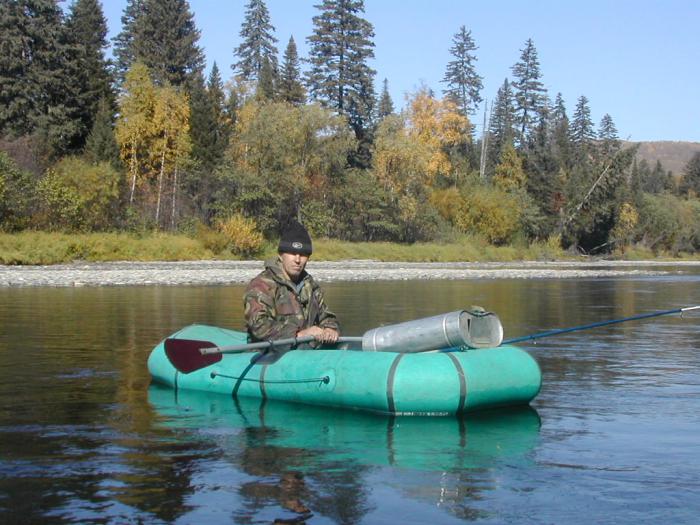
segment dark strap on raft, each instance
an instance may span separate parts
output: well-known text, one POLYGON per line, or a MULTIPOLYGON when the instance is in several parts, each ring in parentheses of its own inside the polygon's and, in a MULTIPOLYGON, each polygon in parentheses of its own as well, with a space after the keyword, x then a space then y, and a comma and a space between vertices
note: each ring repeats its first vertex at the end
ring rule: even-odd
POLYGON ((232 391, 232 395, 234 398, 237 397, 237 393, 239 389, 241 384, 245 378, 245 377, 250 370, 257 362, 257 361, 267 354, 267 349, 252 358, 248 366, 244 370, 238 378, 236 383, 232 391))
POLYGON ((456 356, 452 353, 445 353, 451 360, 456 368, 459 379, 460 387, 460 397, 458 406, 457 413, 463 412, 465 406, 467 385, 466 387, 466 379, 463 368, 456 356))
POLYGON ((402 353, 397 355, 392 364, 389 371, 387 379, 387 408, 390 413, 395 413, 394 392, 394 381, 396 370, 400 361, 405 354, 402 353))

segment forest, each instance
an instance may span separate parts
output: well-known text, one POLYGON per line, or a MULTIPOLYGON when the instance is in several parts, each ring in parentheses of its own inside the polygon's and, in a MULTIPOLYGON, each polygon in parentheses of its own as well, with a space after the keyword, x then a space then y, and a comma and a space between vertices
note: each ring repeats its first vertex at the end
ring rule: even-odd
POLYGON ((0 232, 123 233, 167 232, 192 237, 213 252, 246 257, 257 255, 293 217, 303 222, 314 237, 350 242, 459 243, 471 238, 494 247, 546 243, 578 255, 622 254, 637 247, 657 254, 693 254, 700 249, 700 152, 678 174, 636 159, 636 147, 622 144, 610 113, 594 124, 587 96, 580 95, 574 108, 566 108, 561 93, 547 93, 533 38, 514 51, 511 72, 487 107, 478 68, 478 45, 467 26, 455 27, 439 93, 426 86, 409 95, 401 107, 389 96, 389 79, 377 80, 372 65, 375 32, 360 0, 319 0, 311 34, 305 37, 309 56, 299 56, 294 38, 279 43, 265 0, 249 0, 226 74, 215 62, 207 73, 199 32, 187 0, 128 0, 121 19, 121 32, 109 43, 106 20, 99 0, 74 0, 64 11, 57 0, 4 0, 0 1, 0 215, 0 232), (476 121, 485 120, 483 133, 477 133, 476 121))

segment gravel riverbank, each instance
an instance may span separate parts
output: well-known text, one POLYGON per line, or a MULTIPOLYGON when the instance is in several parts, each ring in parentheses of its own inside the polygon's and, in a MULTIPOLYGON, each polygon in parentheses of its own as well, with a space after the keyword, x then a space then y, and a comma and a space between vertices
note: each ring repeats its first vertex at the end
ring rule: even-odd
MULTIPOLYGON (((700 266, 700 261, 633 261, 548 262, 490 263, 419 263, 381 262, 366 260, 353 260, 338 262, 310 261, 307 269, 320 282, 351 281, 430 279, 480 279, 511 278, 515 279, 552 278, 612 277, 668 274, 700 266)), ((263 261, 191 261, 187 262, 135 262, 79 263, 45 266, 0 266, 0 287, 45 286, 69 287, 90 286, 171 285, 212 285, 245 283, 263 269, 263 261)))

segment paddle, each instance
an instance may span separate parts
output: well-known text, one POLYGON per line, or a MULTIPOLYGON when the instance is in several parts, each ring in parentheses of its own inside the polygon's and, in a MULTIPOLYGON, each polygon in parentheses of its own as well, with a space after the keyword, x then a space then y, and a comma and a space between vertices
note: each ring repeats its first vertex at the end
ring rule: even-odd
POLYGON ((619 319, 597 322, 569 328, 556 329, 525 336, 508 339, 503 341, 502 344, 511 344, 524 341, 528 341, 545 337, 588 329, 598 327, 629 321, 649 318, 667 315, 681 312, 681 316, 685 312, 693 310, 700 309, 700 305, 697 306, 692 306, 637 315, 619 319))
MULTIPOLYGON (((302 337, 235 345, 223 346, 219 347, 214 343, 207 341, 170 338, 165 340, 165 353, 175 368, 183 373, 190 373, 220 361, 224 353, 241 353, 261 349, 271 349, 278 346, 303 344, 314 340, 314 336, 304 336, 302 337)), ((340 337, 337 343, 361 342, 363 337, 340 337)))

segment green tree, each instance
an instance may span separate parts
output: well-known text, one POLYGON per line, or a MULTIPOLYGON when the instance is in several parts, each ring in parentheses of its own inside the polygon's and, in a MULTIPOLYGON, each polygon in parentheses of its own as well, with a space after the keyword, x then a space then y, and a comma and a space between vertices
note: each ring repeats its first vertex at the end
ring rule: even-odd
POLYGON ((276 72, 278 68, 276 44, 277 40, 274 36, 275 27, 271 24, 268 10, 263 0, 250 0, 247 5, 244 20, 241 27, 240 35, 242 42, 234 51, 234 55, 238 59, 231 69, 245 81, 256 81, 260 79, 261 72, 267 60, 272 70, 276 72))
POLYGON ((72 231, 79 230, 87 231, 108 229, 113 225, 118 209, 120 173, 108 163, 91 164, 77 157, 65 157, 49 170, 38 186, 40 225, 46 228, 72 231))
POLYGON ((144 10, 144 5, 146 0, 127 0, 124 10, 121 17, 121 31, 113 40, 114 69, 116 78, 120 86, 125 80, 126 74, 137 60, 135 53, 134 42, 137 30, 137 23, 143 14, 144 10))
POLYGON ((301 74, 296 43, 291 36, 284 54, 280 76, 278 89, 281 100, 288 102, 294 105, 300 105, 305 103, 306 99, 306 94, 301 79, 301 74))
POLYGON ((0 134, 12 137, 34 134, 40 138, 40 146, 47 157, 52 158, 76 147, 84 133, 79 118, 79 99, 80 67, 77 61, 77 48, 72 44, 63 22, 63 15, 55 0, 10 0, 0 3, 0 65, 0 134))
POLYGON ((36 200, 36 178, 26 171, 19 168, 15 162, 4 151, 0 151, 0 230, 7 231, 16 231, 30 226, 31 217, 37 207, 36 200))
POLYGON ((77 0, 71 6, 70 13, 66 23, 68 34, 73 44, 76 48, 76 64, 75 71, 81 80, 77 96, 78 106, 78 116, 80 120, 82 133, 77 141, 79 145, 83 144, 87 138, 88 133, 92 130, 102 103, 114 104, 114 94, 111 87, 112 79, 109 70, 109 61, 105 58, 107 25, 100 2, 96 0, 77 0))
POLYGON ((465 116, 474 113, 482 100, 480 93, 483 88, 482 77, 477 74, 475 64, 477 58, 473 51, 478 49, 471 35, 471 31, 467 31, 465 26, 461 26, 459 32, 453 36, 453 45, 449 51, 453 58, 448 64, 442 82, 447 84, 447 89, 443 90, 444 94, 454 102, 465 116))
POLYGON ((84 151, 85 157, 93 163, 108 162, 116 168, 120 166, 120 157, 119 146, 116 141, 114 130, 115 115, 112 105, 107 99, 103 98, 99 101, 97 113, 95 117, 92 129, 86 140, 84 151))
POLYGON ((385 78, 383 82, 383 85, 377 108, 379 120, 380 120, 394 113, 394 107, 392 99, 389 92, 388 84, 388 80, 385 78))
POLYGON ((532 39, 528 39, 518 61, 511 69, 514 77, 513 85, 517 118, 518 139, 521 145, 525 145, 534 125, 539 121, 540 114, 543 110, 546 92, 541 79, 540 66, 536 49, 532 39))
POLYGON ((262 67, 260 71, 255 93, 258 98, 262 100, 274 100, 276 92, 276 79, 277 75, 270 61, 266 58, 264 58, 262 67))
POLYGON ((247 101, 240 110, 228 152, 229 164, 222 169, 222 186, 217 199, 218 216, 227 216, 237 211, 255 219, 261 230, 273 235, 288 217, 300 215, 301 205, 316 201, 328 208, 333 185, 342 177, 348 154, 356 145, 345 120, 319 105, 293 106, 284 102, 262 102, 254 98, 247 101))
POLYGON ((364 138, 371 123, 372 113, 375 98, 373 82, 375 71, 369 67, 368 61, 374 57, 373 42, 374 33, 372 25, 362 17, 364 13, 364 0, 324 0, 318 7, 320 14, 313 17, 313 34, 308 38, 310 67, 307 77, 307 85, 310 97, 335 110, 340 114, 347 117, 358 139, 364 138))
POLYGON ((599 155, 605 159, 609 159, 619 151, 621 144, 616 127, 611 116, 606 113, 601 120, 598 132, 598 143, 599 155))
POLYGON ((693 155, 693 156, 684 167, 679 186, 679 190, 681 194, 684 194, 696 196, 700 195, 700 152, 693 155))
POLYGON ((591 113, 587 98, 583 95, 578 98, 576 108, 570 126, 570 140, 579 160, 590 152, 596 137, 591 117, 591 113))
POLYGON ((571 147, 570 140, 569 119, 567 113, 565 104, 561 93, 557 93, 552 110, 552 135, 551 139, 553 152, 559 164, 560 169, 564 169, 568 167, 570 163, 571 147))
POLYGON ((128 2, 122 20, 123 28, 115 43, 115 54, 117 58, 117 69, 121 72, 127 72, 137 60, 146 65, 153 76, 154 81, 161 85, 167 82, 175 86, 184 85, 202 71, 204 63, 203 53, 198 44, 200 33, 196 26, 187 0, 133 0, 128 2))
POLYGON ((516 117, 513 93, 508 79, 505 79, 503 84, 499 89, 493 107, 489 123, 489 166, 496 166, 502 150, 509 145, 513 145, 515 134, 515 121, 516 117))

